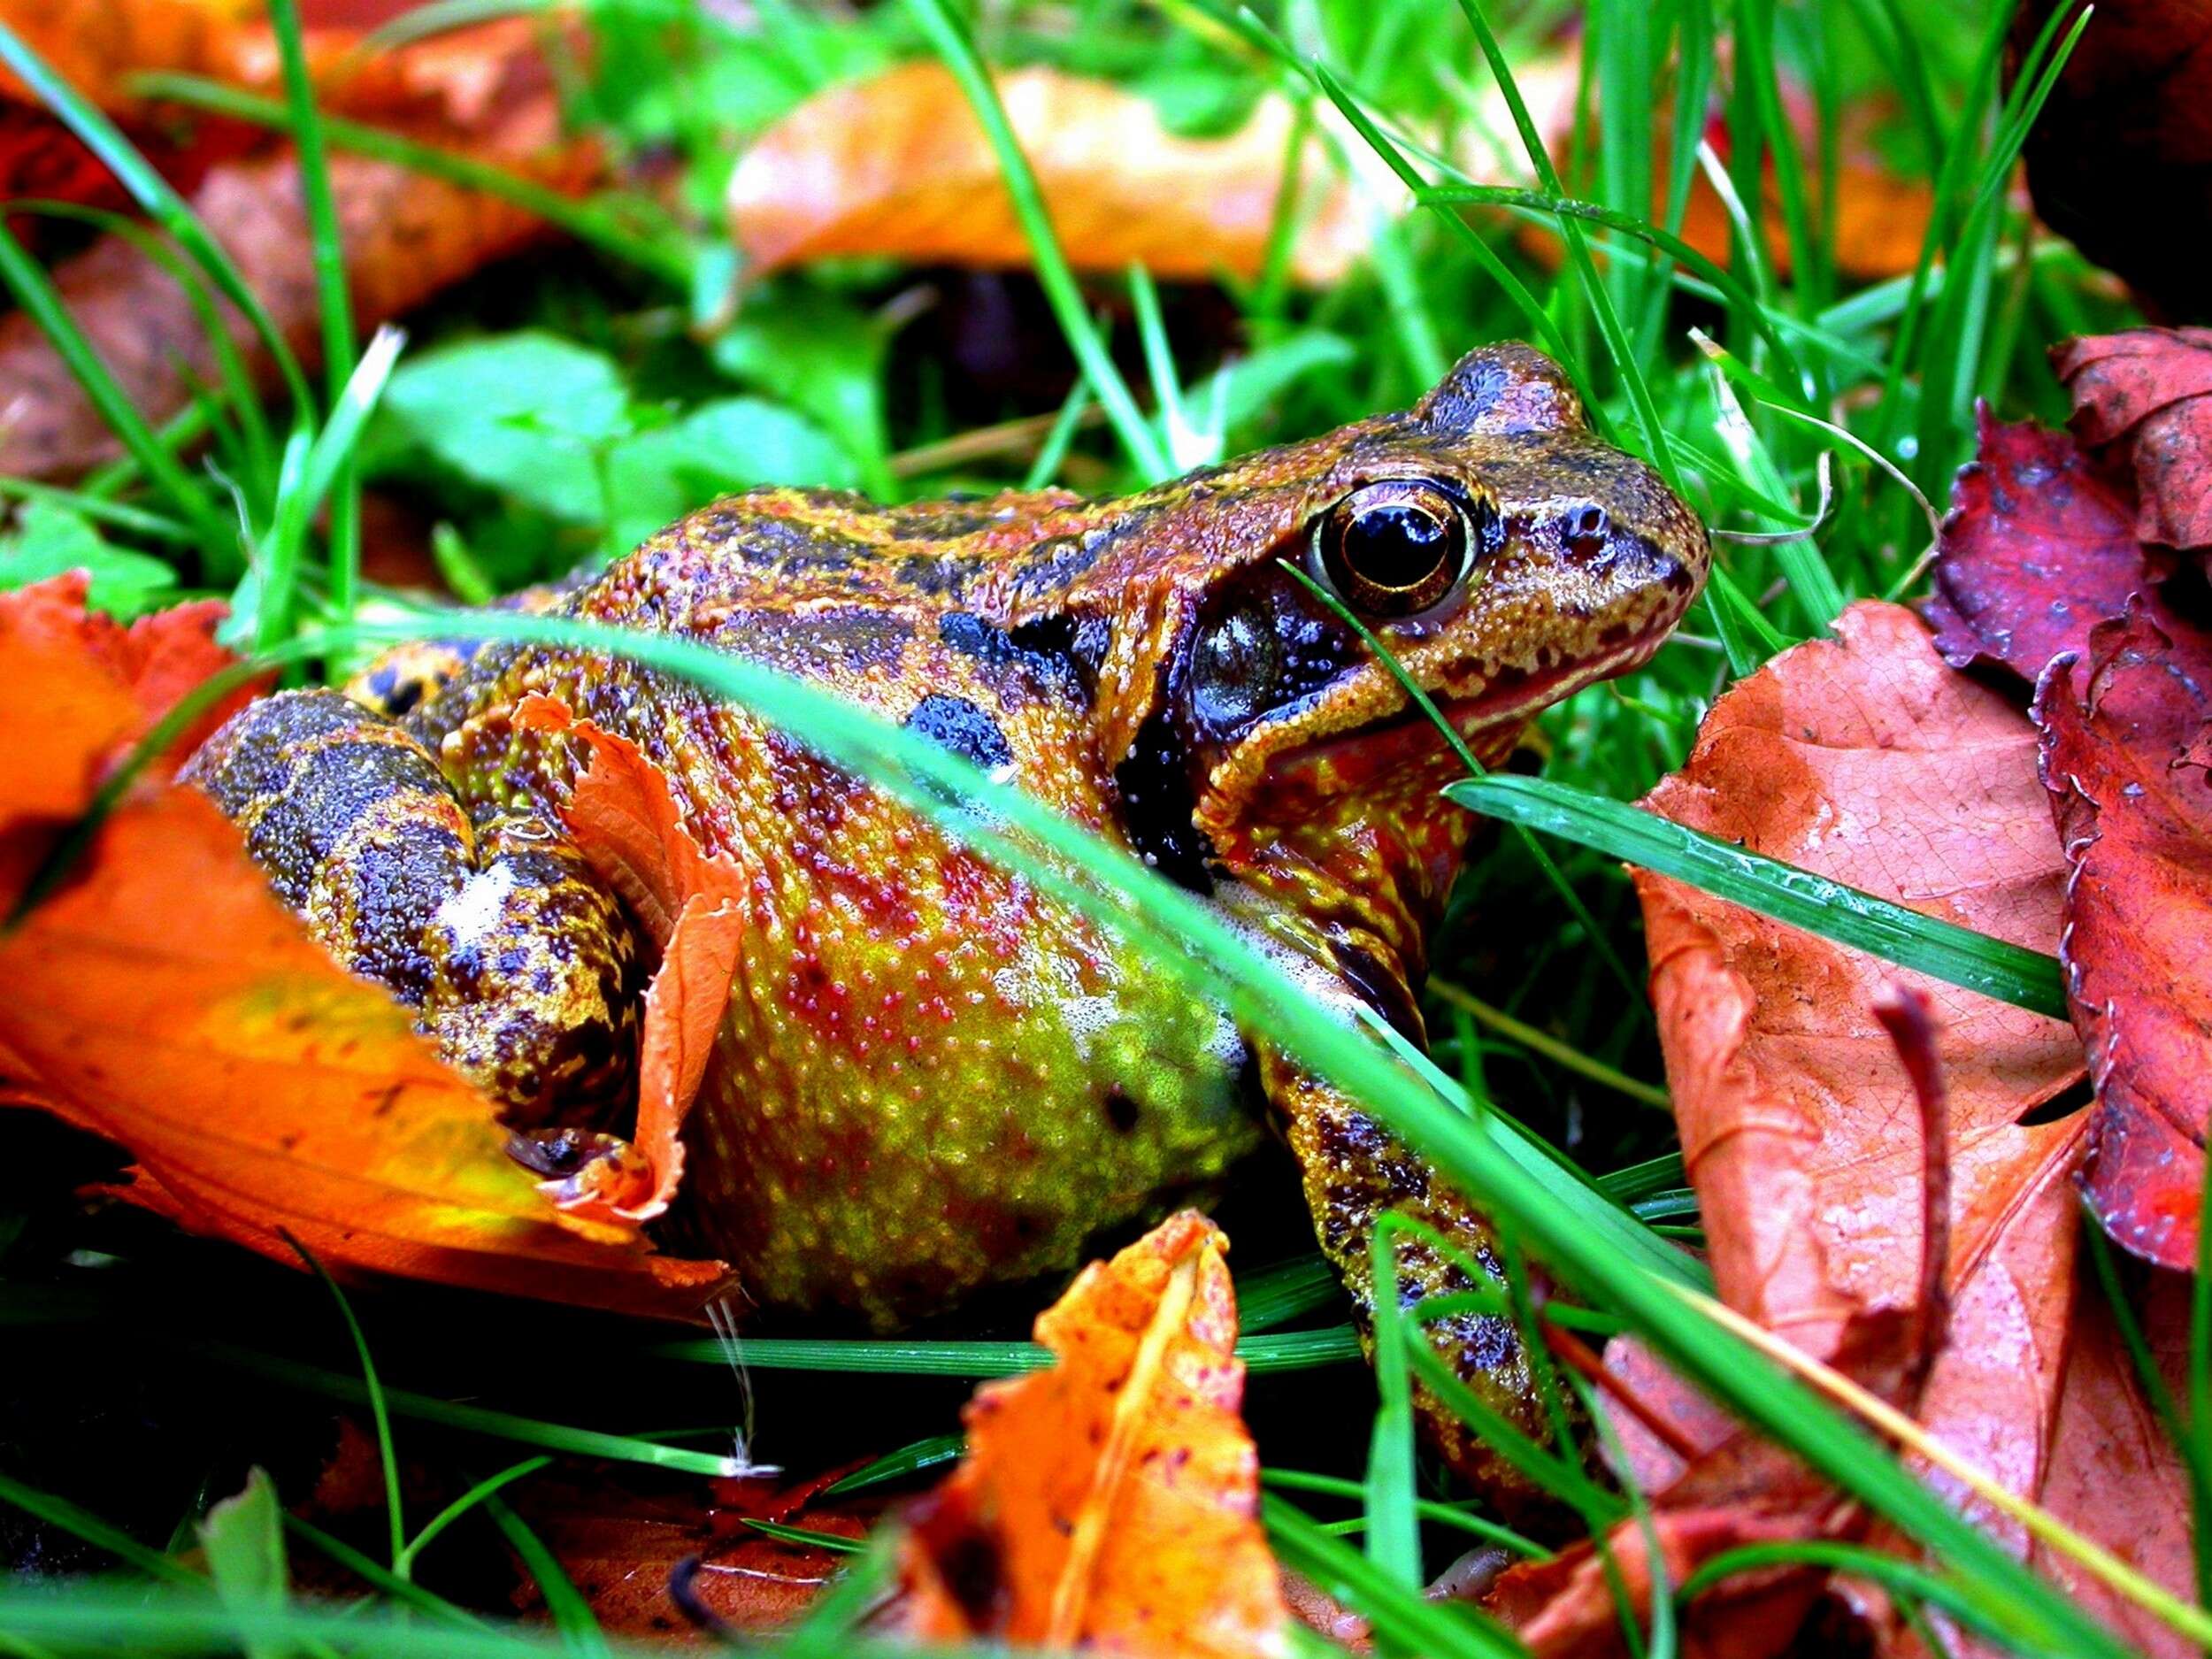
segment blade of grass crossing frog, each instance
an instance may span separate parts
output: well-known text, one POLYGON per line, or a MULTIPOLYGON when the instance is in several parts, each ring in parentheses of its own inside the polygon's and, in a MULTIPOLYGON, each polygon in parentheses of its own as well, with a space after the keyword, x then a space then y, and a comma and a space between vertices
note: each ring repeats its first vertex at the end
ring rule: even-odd
POLYGON ((1960 926, 1711 837, 1643 810, 1544 780, 1493 776, 1450 785, 1446 793, 1474 810, 1529 826, 1685 881, 1720 897, 1901 965, 2058 1019, 2067 1017, 2057 959, 1960 926))
MULTIPOLYGON (((687 287, 693 268, 687 255, 634 232, 609 212, 491 164, 403 137, 382 129, 323 113, 319 122, 330 148, 403 166, 429 177, 495 196, 677 288, 687 287)), ((278 130, 288 128, 291 111, 280 102, 200 77, 167 72, 151 72, 131 77, 131 89, 143 96, 278 130)))
POLYGON ((2016 1605, 2051 1640, 2116 1659, 2124 1649, 2079 1608, 2010 1556, 1870 1440, 1864 1430, 1655 1278, 1644 1262, 1641 1226, 1578 1183, 1580 1202, 1558 1206, 1526 1181, 1524 1157, 1547 1163, 1533 1148, 1515 1156, 1512 1134, 1484 1133, 1431 1089, 1417 1087, 1363 1032, 1315 1016, 1298 986, 1202 903, 1011 786, 996 784, 959 757, 818 689, 680 638, 630 633, 542 616, 437 613, 409 628, 383 619, 334 632, 357 639, 418 636, 514 638, 612 650, 704 685, 801 736, 819 753, 880 785, 1051 895, 1128 939, 1195 994, 1215 999, 1295 1061, 1360 1101, 1494 1215, 1517 1227, 1557 1277, 1614 1305, 1664 1359, 1832 1480, 2016 1605))
POLYGON ((248 320, 281 373, 298 411, 310 407, 306 382, 290 347, 227 252, 217 242, 187 203, 107 116, 59 77, 5 22, 0 22, 0 58, 104 165, 150 219, 166 231, 248 320))
MULTIPOLYGON (((297 0, 268 0, 269 19, 277 42, 303 205, 311 234, 328 402, 334 410, 346 394, 354 363, 355 336, 345 250, 328 168, 327 149, 306 60, 297 0)), ((349 444, 334 480, 329 526, 329 603, 335 616, 349 617, 356 603, 359 576, 360 534, 358 484, 349 444)))
MULTIPOLYGON (((1321 586, 1308 572, 1289 561, 1278 561, 1279 566, 1349 626, 1387 670, 1412 703, 1442 737, 1471 776, 1482 776, 1485 769, 1460 733, 1391 651, 1338 595, 1321 586)), ((1636 979, 1548 852, 1532 836, 1517 830, 1526 852, 1583 930, 1586 939, 1609 967, 1635 1006, 1640 991, 1636 979)))
POLYGON ((1092 320, 1076 280, 1061 248, 1041 190, 990 78, 964 27, 945 0, 906 0, 905 10, 962 88, 996 157, 1003 182, 1030 247, 1038 280, 1086 377, 1147 483, 1162 481, 1174 472, 1168 456, 1135 402, 1092 320))
POLYGON ((0 277, 23 312, 38 326, 108 427, 152 482, 193 526, 196 534, 211 549, 235 544, 235 538, 207 492, 152 431, 72 317, 43 267, 33 258, 4 223, 0 223, 0 277))
MULTIPOLYGON (((1663 422, 1608 289, 1596 269, 1581 227, 1570 217, 1559 220, 1570 258, 1614 363, 1616 373, 1627 392, 1643 432, 1647 457, 1663 479, 1679 493, 1682 486, 1663 422)), ((1459 0, 1460 8, 1471 25, 1507 104, 1541 184, 1550 195, 1565 199, 1568 195, 1536 127, 1508 62, 1478 0, 1459 0)))
POLYGON ((1417 1517, 1415 1511, 1415 1426, 1408 1347, 1422 1334, 1410 1329, 1400 1294, 1395 1248, 1402 1217, 1386 1213, 1377 1225, 1371 1238, 1369 1270, 1374 1282, 1372 1358, 1378 1400, 1371 1427, 1363 1501, 1367 1524, 1363 1548, 1373 1567, 1403 1587, 1417 1591, 1425 1581, 1417 1517))

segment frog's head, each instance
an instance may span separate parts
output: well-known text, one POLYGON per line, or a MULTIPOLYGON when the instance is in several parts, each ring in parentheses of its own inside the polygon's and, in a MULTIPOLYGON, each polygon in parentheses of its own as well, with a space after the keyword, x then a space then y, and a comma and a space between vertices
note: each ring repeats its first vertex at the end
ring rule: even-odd
POLYGON ((1637 665, 1656 649, 1697 593, 1709 560, 1704 527, 1650 468, 1593 436, 1571 386, 1555 364, 1528 347, 1507 343, 1471 353, 1415 408, 1256 457, 1162 493, 1154 537, 1177 573, 1153 640, 1159 671, 1128 733, 1123 790, 1138 844, 1187 882, 1210 868, 1244 874, 1272 857, 1322 871, 1336 885, 1420 888, 1407 902, 1437 899, 1456 858, 1465 816, 1436 798, 1460 764, 1377 654, 1291 568, 1339 600, 1390 652, 1486 763, 1502 758, 1532 715, 1584 685, 1637 665), (1211 501, 1210 515, 1194 517, 1194 499, 1211 501))

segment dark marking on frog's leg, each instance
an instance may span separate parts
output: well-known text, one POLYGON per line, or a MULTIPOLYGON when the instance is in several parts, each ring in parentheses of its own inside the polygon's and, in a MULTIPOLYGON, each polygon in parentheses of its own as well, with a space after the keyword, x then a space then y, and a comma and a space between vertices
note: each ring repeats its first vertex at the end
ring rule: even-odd
POLYGON ((480 642, 427 641, 406 642, 378 656, 345 685, 345 696, 388 719, 398 720, 426 708, 450 684, 469 668, 483 648, 480 642))
POLYGON ((1210 864, 1216 853, 1210 840, 1194 825, 1195 797, 1189 777, 1187 751, 1164 710, 1156 710, 1144 723, 1127 757, 1117 765, 1114 775, 1123 825, 1133 849, 1147 864, 1188 890, 1208 895, 1214 890, 1210 864))
MULTIPOLYGON (((1473 1208, 1446 1185, 1428 1164, 1356 1104, 1273 1052, 1263 1051, 1261 1064, 1266 1091, 1298 1164, 1320 1248, 1345 1284, 1363 1342, 1371 1348, 1376 1293, 1371 1250, 1379 1222, 1393 1211, 1429 1227, 1480 1268, 1493 1286, 1504 1283, 1491 1230, 1473 1208)), ((1551 1437, 1532 1381, 1528 1359, 1511 1319, 1468 1311, 1427 1323, 1430 1345, 1459 1379, 1515 1426, 1541 1443, 1551 1437)), ((1417 1379, 1414 1401, 1428 1440, 1457 1471, 1509 1510, 1541 1508, 1543 1500, 1446 1404, 1417 1379)), ((1423 1300, 1479 1288, 1480 1281, 1418 1234, 1399 1234, 1396 1253, 1399 1303, 1406 1309, 1423 1300)))
POLYGON ((637 970, 634 936, 615 900, 596 882, 563 832, 536 818, 511 817, 472 825, 431 754, 412 734, 331 689, 282 693, 249 705, 209 739, 184 772, 242 829, 249 851, 318 941, 348 969, 384 984, 411 1009, 443 1057, 495 1095, 510 1124, 528 1125, 618 1096, 633 1060, 637 970))
POLYGON ((905 728, 924 735, 988 772, 995 773, 1012 765, 1015 754, 999 723, 987 712, 968 698, 933 693, 923 697, 903 722, 905 728))

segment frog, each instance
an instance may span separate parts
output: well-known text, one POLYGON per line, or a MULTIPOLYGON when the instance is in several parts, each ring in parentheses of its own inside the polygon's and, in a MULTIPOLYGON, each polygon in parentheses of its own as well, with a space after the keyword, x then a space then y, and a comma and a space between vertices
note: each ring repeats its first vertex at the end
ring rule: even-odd
MULTIPOLYGON (((240 710, 185 772, 236 824, 277 893, 341 962, 405 1001, 442 1056, 494 1098, 521 1158, 553 1183, 621 1141, 623 1100, 634 1094, 640 1000, 659 942, 572 835, 568 811, 591 756, 580 728, 618 735, 661 772, 683 831, 741 873, 748 910, 720 1025, 684 1132, 681 1188, 654 1231, 728 1263, 755 1319, 792 1316, 895 1331, 997 1287, 1071 1269, 1094 1242, 1230 1189, 1268 1135, 1288 1146, 1319 1243, 1371 1341, 1375 1227, 1394 1210, 1423 1224, 1397 1246, 1402 1301, 1466 1289, 1500 1262, 1482 1212, 1382 1122, 1105 925, 966 845, 955 810, 925 812, 706 689, 614 653, 495 638, 403 649, 344 688, 285 690, 240 710), (518 718, 551 699, 573 724, 518 718)), ((960 756, 1177 884, 1291 973, 1321 1018, 1425 1038, 1417 987, 1474 819, 1442 793, 1466 765, 1501 764, 1539 711, 1653 655, 1701 588, 1710 547, 1700 518, 1648 465, 1599 437, 1569 376, 1533 347, 1510 342, 1471 351, 1412 405, 1107 500, 1054 488, 886 505, 845 491, 769 487, 714 500, 611 564, 519 602, 543 613, 681 637, 799 679, 960 756)), ((1549 1438, 1513 1322, 1471 1310, 1426 1327, 1447 1367, 1515 1425, 1549 1438)), ((1432 1445, 1480 1489, 1512 1485, 1498 1455, 1423 1385, 1416 1403, 1432 1445)))

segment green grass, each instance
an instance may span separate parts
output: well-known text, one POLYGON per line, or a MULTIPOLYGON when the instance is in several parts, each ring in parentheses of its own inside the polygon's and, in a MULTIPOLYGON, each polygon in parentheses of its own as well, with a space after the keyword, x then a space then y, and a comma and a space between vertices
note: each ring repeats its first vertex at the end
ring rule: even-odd
MULTIPOLYGON (((361 575, 357 498, 365 483, 404 495, 438 518, 441 563, 488 587, 519 587, 618 541, 626 489, 695 495, 777 454, 781 482, 861 482, 916 495, 1014 481, 1132 488, 1192 457, 1320 429, 1412 399, 1458 349, 1502 336, 1532 337, 1561 356, 1604 430, 1672 476, 1717 530, 1763 534, 1814 520, 1826 456, 1836 500, 1809 540, 1722 541, 1714 588, 1673 644, 1624 683, 1585 691, 1546 717, 1547 777, 1471 780, 1463 798, 1519 828, 1479 852, 1437 942, 1434 1061, 1310 1021, 1298 991, 1186 896, 934 749, 770 674, 661 639, 621 647, 748 704, 929 812, 971 794, 991 808, 964 833, 1133 938, 1150 956, 1358 1095, 1468 1187, 1567 1292, 1546 1316, 1580 1331, 1630 1330, 1924 1547, 1941 1568, 1874 1566, 1909 1612, 1936 1609, 2022 1652, 2116 1653, 2118 1643, 1974 1530, 1859 1431, 1681 1301, 1703 1278, 1650 1224, 1695 1218, 1667 1128, 1624 856, 1904 964, 2047 1012, 2057 1007, 2049 961, 1752 858, 1625 807, 1684 757, 1701 713, 1729 680, 1913 575, 1929 537, 1921 495, 1939 502, 1970 446, 1972 396, 2010 413, 2056 411, 2040 343, 2122 316, 2070 250, 2032 242, 2002 187, 2070 37, 2049 30, 2008 94, 1997 78, 2003 24, 1962 4, 1779 9, 1769 0, 1592 0, 1574 134, 1548 148, 1512 81, 1565 9, 1348 0, 1244 9, 1215 0, 965 9, 945 0, 833 16, 765 4, 748 29, 687 6, 613 0, 595 8, 598 71, 574 65, 567 96, 618 150, 674 156, 681 209, 549 200, 539 187, 317 113, 305 88, 292 6, 281 0, 282 101, 166 81, 163 93, 296 134, 316 246, 326 372, 320 389, 280 350, 280 397, 265 410, 230 365, 184 424, 128 406, 30 253, 0 227, 0 279, 59 348, 122 440, 126 460, 67 488, 0 488, 81 518, 92 547, 168 564, 180 589, 229 596, 234 639, 299 672, 334 672, 406 624, 361 575), (820 84, 922 51, 946 58, 1001 150, 1055 330, 1024 342, 1071 371, 1054 393, 966 384, 878 313, 905 278, 866 262, 774 280, 733 316, 712 204, 743 140, 820 84), (1338 288, 1302 294, 1286 281, 1286 215, 1261 280, 1231 285, 1233 334, 1143 277, 1079 282, 1010 141, 981 65, 1035 61, 1112 76, 1153 96, 1172 124, 1205 131, 1276 89, 1342 150, 1372 149, 1420 204, 1338 288), (323 157, 331 148, 386 156, 544 208, 590 255, 502 278, 356 351, 323 157), (1824 230, 1840 110, 1895 90, 1892 147, 1932 186, 1937 207, 1916 270, 1854 288, 1824 230), (465 349, 545 380, 544 419, 503 425, 495 467, 478 442, 442 443, 465 349), (1669 87, 1718 89, 1728 144, 1701 159, 1737 210, 1732 257, 1709 258, 1680 236, 1701 131, 1663 119, 1669 87), (1494 76, 1512 110, 1494 149, 1525 156, 1537 188, 1503 187, 1461 161, 1494 76), (1032 450, 984 454, 946 445, 969 427, 1039 416, 1032 450), (1211 375, 1232 348, 1283 368, 1250 397, 1211 375), (1808 143, 1784 119, 1800 89, 1816 112, 1808 143), (1563 259, 1519 239, 1530 224, 1555 229, 1563 259)), ((169 1331, 152 1233, 78 1213, 23 1174, 0 1190, 0 1325, 34 1327, 48 1363, 108 1379, 119 1333, 145 1328, 180 1377, 372 1408, 387 1481, 375 1552, 300 1523, 289 1537, 347 1568, 380 1607, 335 1629, 300 1601, 234 1617, 177 1555, 0 1464, 0 1497, 174 1588, 65 1609, 0 1595, 0 1634, 33 1651, 74 1651, 119 1629, 181 1644, 515 1653, 550 1648, 424 1585, 462 1533, 499 1537, 538 1580, 563 1651, 604 1649, 588 1604, 508 1500, 558 1459, 700 1477, 729 1462, 653 1425, 728 1409, 723 1348, 540 1310, 526 1335, 478 1333, 439 1309, 434 1348, 412 1333, 410 1293, 383 1287, 345 1304, 346 1348, 319 1340, 328 1314, 169 1331), (397 1476, 401 1449, 472 1471, 441 1509, 412 1515, 397 1476)), ((1319 1424, 1271 1446, 1264 1515, 1278 1549, 1410 1651, 1510 1654, 1503 1632, 1417 1594, 1472 1533, 1500 1536, 1417 1455, 1405 1391, 1417 1373, 1443 1387, 1413 1311, 1379 1330, 1379 1417, 1319 1424)), ((744 1340, 745 1364, 786 1414, 777 1455, 805 1474, 807 1385, 862 1386, 890 1423, 848 1486, 926 1478, 950 1455, 961 1385, 1040 1363, 1005 1310, 988 1330, 883 1341, 770 1333, 744 1340)), ((1310 1256, 1239 1257, 1256 1409, 1284 1371, 1343 1367, 1356 1353, 1337 1294, 1310 1256)), ((268 330, 227 257, 125 139, 0 34, 4 56, 119 171, 175 267, 268 330)), ((1531 1444, 1525 1460, 1594 1524, 1641 1512, 1531 1444)), ((2212 1413, 2205 1303, 2188 1399, 2158 1402, 2177 1434, 2212 1413)), ((803 1639, 839 1652, 865 1582, 858 1576, 803 1639)), ((500 616, 475 626, 521 638, 588 638, 552 622, 500 616)), ((266 1286, 255 1265, 211 1256, 206 1271, 266 1286)), ((399 31, 487 11, 464 0, 399 31)), ((1772 1559, 1746 1552, 1684 1587, 1772 1559)), ((2189 1440, 2200 1498, 2212 1460, 2189 1440)))

